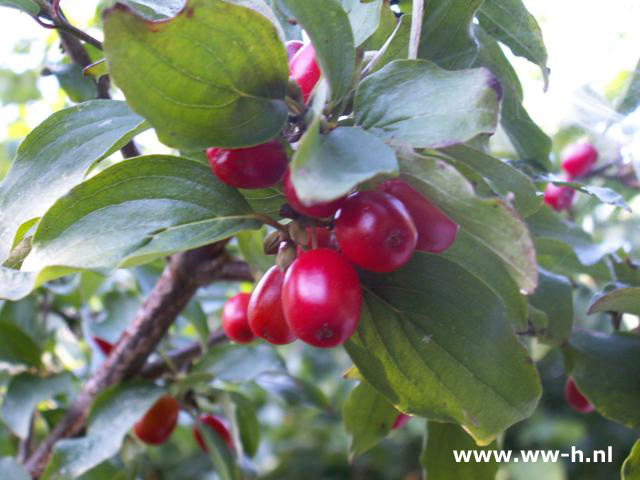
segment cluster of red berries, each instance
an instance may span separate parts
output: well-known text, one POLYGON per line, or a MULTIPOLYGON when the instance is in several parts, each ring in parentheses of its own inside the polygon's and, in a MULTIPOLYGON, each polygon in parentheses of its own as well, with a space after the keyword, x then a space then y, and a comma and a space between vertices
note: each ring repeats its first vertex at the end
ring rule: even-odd
MULTIPOLYGON (((596 163, 598 158, 598 154, 594 146, 588 143, 573 145, 562 162, 562 167, 566 174, 568 180, 573 180, 588 174, 596 163)), ((545 191, 544 202, 558 211, 570 209, 575 192, 573 188, 565 186, 557 186, 549 182, 545 191)))
MULTIPOLYGON (((166 395, 158 399, 154 404, 138 422, 134 426, 134 432, 139 439, 143 442, 150 445, 159 445, 165 442, 170 436, 176 427, 180 408, 178 401, 171 396, 166 395)), ((199 421, 214 431, 226 443, 230 450, 234 450, 233 441, 225 419, 215 415, 207 414, 199 415, 199 421)), ((209 452, 199 427, 193 426, 193 433, 195 440, 204 452, 209 452)))

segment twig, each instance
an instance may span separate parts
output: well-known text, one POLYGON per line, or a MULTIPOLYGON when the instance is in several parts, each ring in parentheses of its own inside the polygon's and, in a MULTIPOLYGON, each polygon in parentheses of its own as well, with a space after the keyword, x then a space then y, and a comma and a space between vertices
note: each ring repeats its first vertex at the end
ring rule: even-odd
POLYGON ((413 5, 410 36, 408 52, 408 59, 417 59, 421 36, 424 8, 424 0, 414 0, 413 5))
POLYGON ((264 214, 259 213, 255 213, 250 216, 256 219, 263 223, 273 227, 280 231, 288 234, 288 230, 287 227, 281 224, 269 216, 264 214))
POLYGON ((230 258, 225 248, 227 241, 221 241, 214 244, 174 255, 169 262, 150 294, 138 311, 133 321, 123 334, 111 353, 97 371, 88 380, 64 417, 55 427, 26 462, 26 466, 32 476, 37 477, 44 471, 53 447, 58 440, 76 434, 85 426, 90 406, 96 397, 102 390, 123 380, 135 376, 142 368, 146 360, 200 286, 207 284, 215 280, 229 278, 230 273, 238 274, 238 262, 230 258), (233 266, 231 272, 225 268, 228 262, 233 266))

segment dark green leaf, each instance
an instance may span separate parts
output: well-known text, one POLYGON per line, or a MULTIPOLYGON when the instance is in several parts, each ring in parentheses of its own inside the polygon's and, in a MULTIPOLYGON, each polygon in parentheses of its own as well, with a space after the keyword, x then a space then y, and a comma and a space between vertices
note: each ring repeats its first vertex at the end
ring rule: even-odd
POLYGON ((388 400, 379 393, 365 381, 361 381, 350 393, 343 406, 342 415, 346 430, 351 437, 350 450, 350 457, 352 458, 361 454, 373 447, 388 435, 395 420, 399 413, 388 400))
POLYGON ((222 1, 190 0, 184 10, 175 18, 161 22, 151 22, 136 15, 130 9, 118 4, 104 13, 105 51, 111 76, 124 93, 133 110, 146 117, 155 128, 161 141, 170 146, 194 150, 211 146, 238 147, 257 144, 269 140, 279 132, 286 120, 287 110, 284 101, 288 72, 286 52, 275 27, 269 19, 251 9, 222 1))
POLYGON ((366 275, 364 282, 369 288, 366 294, 362 317, 357 331, 346 345, 347 351, 365 379, 393 404, 403 411, 436 420, 462 424, 479 443, 487 444, 509 426, 531 415, 536 406, 541 393, 540 383, 531 360, 514 335, 510 324, 505 317, 501 300, 482 282, 459 266, 438 255, 416 253, 409 264, 400 270, 386 275, 366 275))
POLYGON ((102 392, 95 401, 91 413, 85 437, 60 440, 54 447, 52 458, 45 473, 45 480, 65 480, 75 478, 117 453, 125 436, 133 426, 148 410, 163 393, 163 390, 151 384, 141 383, 133 383, 110 388, 102 392))
POLYGON ((239 190, 254 211, 259 213, 263 213, 278 218, 280 209, 287 201, 287 200, 280 188, 274 187, 269 188, 245 190, 240 188, 239 190))
POLYGON ((11 457, 0 457, 0 471, 2 475, 3 480, 31 480, 31 477, 24 467, 11 457))
POLYGON ((255 378, 255 382, 261 387, 267 391, 275 395, 288 405, 294 406, 301 405, 305 405, 314 406, 323 409, 328 408, 329 402, 325 395, 317 386, 298 378, 296 378, 284 372, 265 371, 255 378))
POLYGON ((353 33, 346 13, 339 0, 325 0, 321 2, 304 0, 277 0, 277 5, 289 18, 296 19, 303 27, 313 43, 319 65, 330 86, 332 102, 337 103, 351 90, 355 71, 355 53, 353 33))
POLYGON ((397 174, 398 166, 394 152, 383 141, 358 127, 339 127, 326 134, 321 134, 316 120, 310 127, 302 139, 291 163, 291 178, 298 196, 302 202, 315 203, 333 200, 346 194, 357 185, 379 174, 397 174))
POLYGON ((256 454, 260 440, 260 427, 256 412, 256 408, 252 401, 243 395, 236 392, 230 392, 229 394, 233 407, 233 412, 236 424, 238 428, 243 449, 248 456, 252 457, 256 454))
POLYGON ((573 307, 572 284, 566 277, 554 274, 539 267, 539 284, 534 294, 529 297, 529 303, 545 315, 545 325, 541 331, 536 330, 536 334, 542 342, 554 346, 561 346, 567 341, 571 334, 571 329, 573 321, 573 307))
POLYGON ((622 480, 640 480, 640 439, 634 445, 632 450, 622 466, 622 480))
POLYGON ((21 144, 11 169, 0 186, 0 262, 6 259, 13 244, 15 234, 24 222, 43 215, 52 204, 72 187, 81 182, 88 169, 97 161, 107 156, 125 144, 143 128, 143 119, 130 111, 124 102, 111 100, 94 100, 55 113, 32 131, 21 144))
POLYGON ((466 232, 479 243, 483 245, 501 260, 522 291, 532 293, 537 283, 537 273, 533 243, 525 224, 513 209, 498 198, 481 198, 475 195, 471 186, 465 178, 454 168, 432 157, 419 155, 405 149, 398 152, 401 164, 402 179, 404 179, 437 205, 466 232))
POLYGON ((283 361, 274 349, 266 345, 245 346, 226 345, 213 348, 195 365, 194 370, 198 372, 208 372, 213 374, 220 380, 237 383, 245 383, 254 379, 262 373, 272 371, 285 371, 285 365, 283 361))
POLYGON ((364 43, 371 35, 375 33, 378 28, 380 22, 381 10, 383 6, 383 0, 373 0, 369 1, 355 0, 341 0, 343 6, 347 13, 353 31, 355 47, 357 47, 364 43))
POLYGON ((640 287, 630 287, 628 288, 619 288, 612 291, 603 292, 597 295, 592 301, 587 312, 590 314, 609 311, 624 313, 629 313, 640 316, 640 287))
POLYGON ((477 446, 471 437, 459 426, 447 423, 441 423, 429 421, 427 427, 427 441, 420 459, 425 472, 425 476, 430 480, 494 480, 499 466, 491 452, 499 449, 495 442, 488 446, 477 446), (480 454, 488 454, 490 461, 475 461, 473 456, 470 462, 455 462, 454 451, 469 451, 473 455, 476 451, 480 454))
POLYGON ((541 30, 536 20, 528 11, 522 0, 485 0, 479 10, 477 16, 481 26, 491 35, 509 47, 515 55, 522 56, 540 67, 547 86, 548 82, 547 53, 544 43, 541 30))
POLYGON ((240 230, 258 227, 258 223, 249 217, 250 209, 239 193, 218 181, 207 166, 195 161, 179 157, 152 155, 123 161, 107 169, 76 187, 58 201, 42 219, 34 237, 33 248, 21 267, 26 271, 38 271, 50 265, 62 265, 75 268, 95 268, 139 264, 161 256, 207 244, 227 237, 240 230))
POLYGON ((25 333, 18 327, 12 323, 4 321, 0 321, 0 351, 0 361, 16 364, 22 364, 36 367, 40 366, 41 351, 37 344, 25 333))
POLYGON ((415 147, 442 147, 464 142, 482 134, 494 133, 498 120, 499 94, 495 87, 495 79, 487 69, 478 69, 450 72, 424 60, 396 60, 364 79, 359 85, 354 102, 355 120, 360 126, 385 139, 404 141, 415 147))
POLYGON ((566 351, 570 373, 580 390, 603 416, 632 428, 638 428, 640 424, 640 368, 640 335, 626 332, 608 335, 598 332, 574 331, 566 351))
POLYGON ((97 86, 93 79, 89 76, 85 76, 83 72, 83 68, 76 64, 64 64, 47 68, 42 72, 54 75, 58 81, 61 87, 67 94, 72 101, 78 103, 83 102, 97 98, 98 93, 97 86))
POLYGON ((46 378, 39 377, 28 373, 24 373, 12 378, 8 386, 2 408, 2 412, 6 425, 19 437, 23 439, 28 437, 31 418, 36 408, 40 402, 50 399, 57 395, 64 393, 71 394, 72 379, 70 374, 64 373, 46 378))
POLYGON ((32 16, 36 16, 40 13, 40 8, 37 3, 33 0, 0 0, 0 7, 4 6, 5 7, 13 8, 27 13, 32 16))
POLYGON ((484 0, 470 0, 462 2, 458 0, 431 0, 425 3, 422 35, 420 40, 419 57, 432 61, 444 68, 451 70, 463 68, 467 68, 472 65, 477 53, 477 46, 470 33, 471 24, 475 13, 484 0))

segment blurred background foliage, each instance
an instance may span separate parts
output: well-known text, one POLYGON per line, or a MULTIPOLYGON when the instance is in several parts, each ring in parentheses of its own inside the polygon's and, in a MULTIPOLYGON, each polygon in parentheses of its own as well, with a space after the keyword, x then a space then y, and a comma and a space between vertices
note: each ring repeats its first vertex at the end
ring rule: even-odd
MULTIPOLYGON (((261 478, 285 480, 314 479, 420 479, 419 459, 425 422, 417 418, 350 463, 348 456, 349 441, 339 412, 355 381, 342 379, 351 364, 342 350, 319 351, 298 343, 276 349, 262 343, 248 355, 245 347, 215 347, 198 364, 195 370, 215 375, 216 380, 198 393, 204 398, 219 398, 220 391, 239 393, 255 404, 261 439, 257 453, 248 468, 271 473, 261 478)), ((569 144, 586 136, 597 146, 604 164, 626 154, 624 147, 640 129, 640 118, 630 119, 621 103, 637 69, 640 41, 640 5, 635 0, 618 0, 603 7, 602 2, 570 0, 538 0, 525 2, 541 25, 547 46, 551 71, 549 91, 544 94, 540 70, 505 51, 523 81, 526 108, 554 142, 554 163, 558 171, 561 151, 569 144)), ((77 380, 84 378, 105 359, 91 338, 96 335, 114 342, 131 319, 163 268, 162 261, 107 276, 91 271, 50 283, 23 300, 12 303, 0 301, 0 320, 25 326, 45 353, 44 360, 52 371, 71 370, 77 380)), ((63 56, 56 33, 41 28, 26 15, 4 8, 0 17, 0 179, 5 175, 19 143, 27 133, 54 111, 96 96, 95 87, 63 56)), ((511 428, 502 439, 504 449, 557 449, 568 451, 574 445, 586 452, 613 446, 614 462, 601 464, 513 464, 501 467, 498 477, 503 480, 555 479, 607 480, 619 477, 619 467, 640 433, 603 419, 598 414, 580 415, 569 409, 564 398, 565 370, 560 352, 533 345, 544 386, 541 404, 532 418, 511 428)), ((213 479, 207 457, 202 455, 191 435, 191 421, 185 414, 168 444, 149 449, 130 436, 120 457, 105 463, 82 477, 88 479, 213 479)), ((607 250, 623 247, 633 259, 640 259, 639 215, 640 207, 637 185, 624 185, 617 179, 602 180, 623 195, 635 213, 626 212, 581 194, 571 214, 607 250)), ((201 290, 159 350, 168 351, 198 339, 203 340, 217 324, 223 300, 240 288, 249 292, 251 285, 217 284, 201 290)), ((67 0, 64 7, 72 23, 99 37, 100 11, 109 1, 67 0)), ((582 286, 575 291, 575 323, 602 331, 611 330, 607 315, 585 316, 592 291, 582 286)), ((43 412, 34 425, 35 436, 43 436, 81 380, 69 390, 40 406, 43 412)), ((0 420, 0 456, 16 456, 19 443, 0 420)), ((499 133, 492 141, 493 153, 503 158, 516 158, 505 135, 499 133)), ((143 152, 167 152, 150 130, 137 139, 143 152)), ((255 241, 246 237, 232 246, 246 254, 257 255, 255 241)), ((9 379, 8 371, 0 367, 0 394, 9 379)), ((626 314, 623 320, 629 329, 638 325, 638 318, 626 314)), ((213 410, 221 408, 217 402, 210 405, 213 410)), ((594 280, 584 277, 586 286, 594 280)))

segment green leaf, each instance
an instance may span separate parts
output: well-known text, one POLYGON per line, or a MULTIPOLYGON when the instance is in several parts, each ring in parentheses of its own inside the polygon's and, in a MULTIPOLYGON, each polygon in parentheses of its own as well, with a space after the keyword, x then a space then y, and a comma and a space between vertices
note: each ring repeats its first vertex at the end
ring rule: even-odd
POLYGON ((238 427, 240 438, 244 452, 249 456, 252 457, 256 454, 260 440, 260 427, 256 412, 256 408, 252 401, 242 394, 235 392, 228 393, 233 406, 233 414, 235 422, 238 427))
POLYGON ((494 480, 499 466, 492 454, 493 451, 500 450, 495 442, 487 446, 477 446, 473 440, 463 429, 456 425, 429 421, 427 425, 427 437, 426 444, 420 458, 421 463, 425 471, 425 477, 431 480, 494 480), (454 451, 469 451, 473 454, 477 451, 480 455, 484 454, 489 456, 490 461, 478 461, 472 460, 468 462, 455 462, 454 451))
POLYGON ((523 96, 522 87, 515 71, 497 42, 480 27, 476 26, 474 33, 479 42, 480 48, 475 65, 489 68, 498 79, 502 87, 503 95, 501 115, 501 125, 504 129, 520 159, 549 170, 551 166, 549 158, 552 144, 550 139, 530 117, 522 104, 523 96))
POLYGON ((88 169, 97 161, 109 155, 127 143, 133 136, 144 128, 143 119, 130 111, 124 102, 111 100, 94 100, 55 113, 32 131, 21 144, 11 169, 0 186, 0 263, 8 256, 18 229, 24 222, 43 215, 54 202, 71 188, 82 181, 88 169))
POLYGON ((500 259, 523 292, 531 293, 537 285, 537 269, 533 244, 526 225, 513 209, 498 198, 481 198, 475 195, 472 187, 468 182, 457 170, 435 158, 416 154, 408 150, 398 150, 401 166, 402 178, 432 201, 473 238, 500 259))
POLYGON ((54 447, 52 458, 45 473, 45 480, 58 480, 75 478, 117 453, 125 436, 137 421, 144 415, 160 396, 164 393, 162 389, 152 384, 138 382, 113 387, 102 392, 96 399, 93 405, 85 437, 60 440, 54 447))
POLYGON ((155 128, 161 141, 169 146, 193 150, 206 148, 213 145, 223 147, 241 147, 265 142, 275 136, 281 129, 288 115, 284 99, 288 75, 286 52, 275 27, 270 20, 251 9, 221 1, 189 0, 186 7, 177 17, 161 22, 145 20, 123 5, 118 4, 104 13, 105 52, 111 76, 124 93, 132 109, 148 119, 155 128))
POLYGON ((461 424, 480 444, 488 444, 509 426, 532 415, 541 393, 540 383, 533 363, 514 335, 511 326, 505 316, 501 301, 485 284, 462 268, 439 255, 416 253, 408 265, 392 274, 365 276, 364 283, 367 287, 361 320, 357 331, 346 345, 347 351, 365 379, 400 410, 432 419, 461 424))
POLYGON ((258 222, 247 216, 251 210, 239 193, 218 181, 207 166, 195 161, 174 156, 153 155, 126 160, 114 165, 76 187, 58 201, 42 219, 34 237, 33 248, 21 267, 26 271, 39 271, 47 266, 58 265, 75 268, 97 268, 139 264, 161 256, 207 244, 227 237, 238 231, 259 226, 258 222))
POLYGON ((372 0, 368 1, 356 0, 341 0, 343 6, 348 15, 349 20, 353 31, 355 47, 357 47, 364 43, 369 37, 375 33, 378 28, 380 22, 381 12, 383 5, 383 0, 372 0))
POLYGON ((194 367, 194 372, 208 372, 213 374, 220 380, 235 383, 245 383, 253 380, 262 373, 272 371, 286 371, 285 364, 274 348, 264 345, 247 346, 223 345, 211 349, 194 367))
POLYGON ((3 475, 3 480, 31 480, 31 477, 24 467, 11 457, 0 457, 0 471, 3 475))
POLYGON ((561 346, 570 338, 573 319, 573 307, 572 284, 566 277, 549 272, 539 267, 539 284, 535 292, 529 297, 529 301, 536 309, 544 314, 546 322, 542 331, 535 331, 542 342, 554 346, 561 346))
POLYGON ((545 87, 548 83, 549 70, 547 66, 547 53, 542 36, 542 32, 535 18, 528 11, 522 0, 485 0, 478 11, 477 16, 481 26, 491 35, 501 42, 508 46, 515 55, 523 57, 540 67, 545 81, 545 87))
POLYGON ((267 230, 264 226, 261 230, 250 230, 239 232, 236 236, 238 247, 245 261, 260 272, 264 273, 275 264, 275 255, 265 255, 263 247, 263 242, 266 236, 267 230))
POLYGON ((12 323, 4 321, 0 321, 0 337, 2 340, 0 343, 0 361, 7 362, 13 364, 21 364, 35 367, 39 367, 41 363, 41 351, 37 344, 25 333, 18 327, 12 323))
POLYGON ((541 203, 531 178, 505 162, 464 145, 459 145, 442 150, 457 163, 462 163, 468 166, 485 178, 495 192, 503 197, 513 196, 513 205, 524 218, 538 210, 541 203))
POLYGON ((2 412, 5 424, 9 427, 14 434, 23 439, 27 438, 32 415, 40 402, 47 400, 63 393, 71 393, 72 385, 72 377, 68 372, 46 378, 36 376, 29 373, 22 373, 12 378, 8 385, 4 401, 2 405, 2 412))
POLYGON ((591 196, 603 203, 613 205, 624 209, 631 213, 631 209, 622 196, 612 189, 611 188, 588 185, 573 181, 560 181, 554 178, 548 178, 553 184, 561 186, 568 186, 591 196))
POLYGON ((276 4, 289 18, 297 20, 309 36, 315 48, 318 63, 330 86, 332 103, 338 103, 352 89, 355 70, 355 53, 353 33, 346 13, 339 0, 325 0, 321 2, 304 0, 277 0, 276 4))
POLYGON ((234 480, 238 478, 238 470, 234 462, 233 455, 225 441, 222 437, 211 428, 202 423, 198 418, 197 423, 207 449, 209 458, 210 458, 215 470, 220 476, 221 480, 234 480))
POLYGON ((569 345, 565 350, 570 368, 569 374, 573 377, 579 389, 603 416, 632 428, 638 428, 640 424, 640 411, 637 407, 640 403, 640 344, 640 335, 627 332, 622 333, 618 332, 608 335, 602 333, 579 330, 573 333, 569 345))
POLYGON ((492 134, 497 126, 499 106, 499 93, 496 88, 496 80, 487 69, 478 69, 450 72, 424 60, 396 60, 364 79, 359 85, 354 102, 355 121, 359 125, 384 139, 404 141, 415 147, 443 147, 467 141, 481 134, 492 134))
POLYGON ((7 7, 17 9, 35 17, 40 13, 40 8, 37 3, 33 0, 0 0, 0 7, 7 7))
POLYGON ((622 480, 640 480, 640 439, 634 445, 632 450, 622 466, 622 480))
POLYGON ((130 292, 112 291, 101 297, 103 305, 103 314, 97 319, 87 319, 88 327, 88 335, 95 336, 115 344, 123 332, 132 322, 141 304, 141 299, 136 295, 130 292))
POLYGON ((350 393, 343 406, 342 414, 345 427, 347 432, 351 437, 351 441, 349 450, 351 459, 363 453, 373 447, 388 435, 395 420, 399 413, 388 400, 379 393, 365 381, 361 381, 350 393))
POLYGON ((61 87, 67 94, 72 101, 78 103, 83 102, 97 98, 98 94, 97 85, 91 77, 84 75, 82 67, 76 64, 64 64, 50 67, 43 71, 44 74, 54 75, 58 81, 61 87))
POLYGON ((619 288, 612 291, 603 292, 599 294, 592 300, 588 310, 588 314, 610 311, 624 313, 629 313, 640 316, 640 287, 629 287, 627 288, 619 288))
POLYGON ((472 65, 477 53, 477 46, 470 33, 471 24, 475 13, 484 0, 470 0, 462 2, 458 0, 431 0, 425 3, 423 22, 419 51, 419 57, 431 61, 448 70, 467 68, 472 65))
POLYGON ((321 409, 325 409, 329 407, 329 401, 321 390, 313 384, 298 378, 292 376, 284 372, 270 371, 265 371, 257 376, 255 379, 256 384, 279 398, 286 404, 291 406, 306 405, 313 406, 321 409))
POLYGON ((288 201, 280 188, 274 187, 269 188, 259 189, 239 189, 239 191, 255 212, 262 213, 278 218, 280 209, 288 201))
POLYGON ((358 127, 339 127, 326 134, 321 134, 318 119, 309 128, 302 139, 291 163, 291 178, 298 196, 302 202, 315 203, 333 200, 346 194, 359 184, 379 174, 397 174, 398 166, 394 151, 381 140, 358 127))

